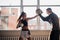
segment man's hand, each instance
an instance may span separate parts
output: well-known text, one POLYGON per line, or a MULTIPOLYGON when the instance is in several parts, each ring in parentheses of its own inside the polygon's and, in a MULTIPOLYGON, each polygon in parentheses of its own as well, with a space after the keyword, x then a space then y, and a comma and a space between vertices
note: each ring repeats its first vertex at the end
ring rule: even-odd
POLYGON ((43 13, 41 9, 37 9, 36 12, 38 14, 42 14, 43 13))

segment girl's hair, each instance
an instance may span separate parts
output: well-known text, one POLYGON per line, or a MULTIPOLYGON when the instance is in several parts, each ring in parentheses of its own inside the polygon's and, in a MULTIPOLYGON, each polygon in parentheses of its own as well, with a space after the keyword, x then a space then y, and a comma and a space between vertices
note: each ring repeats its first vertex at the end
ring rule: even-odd
POLYGON ((23 15, 27 13, 23 12, 22 12, 17 21, 20 21, 23 15))

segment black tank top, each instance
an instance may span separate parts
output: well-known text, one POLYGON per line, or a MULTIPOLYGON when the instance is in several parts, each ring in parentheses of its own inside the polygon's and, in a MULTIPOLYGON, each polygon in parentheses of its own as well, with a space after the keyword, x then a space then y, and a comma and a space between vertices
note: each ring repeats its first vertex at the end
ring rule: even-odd
POLYGON ((28 26, 28 22, 27 21, 22 19, 21 22, 23 24, 23 28, 24 27, 28 26))

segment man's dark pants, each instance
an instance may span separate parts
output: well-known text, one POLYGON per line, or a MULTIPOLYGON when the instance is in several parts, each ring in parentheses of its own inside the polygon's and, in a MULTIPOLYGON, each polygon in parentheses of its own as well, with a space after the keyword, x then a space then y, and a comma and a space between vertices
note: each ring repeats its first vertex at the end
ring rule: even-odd
POLYGON ((50 37, 50 40, 59 40, 59 30, 52 30, 50 37))

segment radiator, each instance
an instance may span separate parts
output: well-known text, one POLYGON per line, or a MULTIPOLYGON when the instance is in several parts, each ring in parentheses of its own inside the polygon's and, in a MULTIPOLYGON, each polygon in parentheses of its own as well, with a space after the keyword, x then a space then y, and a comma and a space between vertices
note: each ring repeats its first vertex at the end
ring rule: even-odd
POLYGON ((19 40, 19 37, 0 37, 0 40, 19 40))
POLYGON ((49 37, 47 36, 36 36, 32 37, 32 40, 49 40, 49 37))
MULTIPOLYGON (((49 40, 49 37, 47 36, 33 36, 32 35, 31 40, 49 40)), ((19 37, 0 37, 0 40, 19 40, 19 37)), ((24 40, 26 40, 25 38, 24 40)))
MULTIPOLYGON (((20 32, 21 31, 17 31, 11 30, 9 31, 0 31, 0 40, 19 40, 20 32)), ((49 38, 50 32, 51 31, 46 31, 34 30, 35 31, 31 31, 31 40, 49 40, 50 36, 49 38)), ((23 39, 26 40, 28 39, 23 39)))

